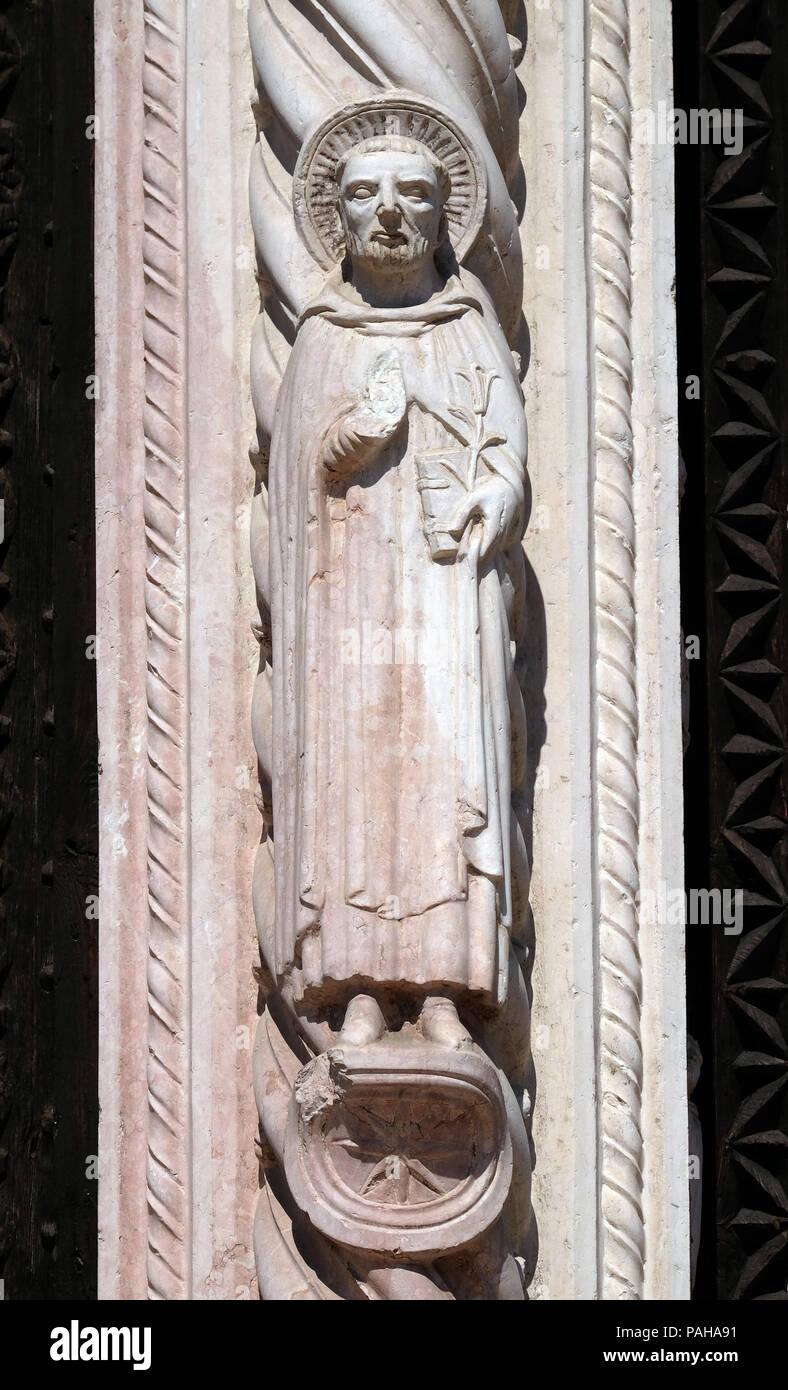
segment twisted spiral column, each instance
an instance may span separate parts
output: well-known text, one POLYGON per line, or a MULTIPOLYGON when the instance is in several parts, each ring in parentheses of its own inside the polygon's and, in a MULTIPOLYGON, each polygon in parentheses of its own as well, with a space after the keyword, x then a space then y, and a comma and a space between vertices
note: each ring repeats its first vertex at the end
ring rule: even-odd
POLYGON ((187 580, 184 523, 186 501, 185 334, 183 147, 184 126, 183 31, 185 20, 181 0, 144 0, 144 185, 145 525, 147 545, 145 596, 148 639, 147 728, 149 954, 148 959, 149 1041, 147 1194, 148 1202, 148 1282, 150 1299, 181 1299, 189 1297, 189 1256, 185 1230, 189 1201, 189 1071, 188 992, 189 928, 186 884, 188 857, 186 805, 188 774, 185 721, 187 702, 187 580))
MULTIPOLYGON (((457 1297, 432 1268, 398 1271, 400 1293, 393 1293, 387 1271, 353 1264, 310 1227, 290 1201, 283 1175, 283 1134, 295 1077, 308 1058, 331 1044, 327 1028, 300 1019, 274 977, 274 867, 272 830, 272 703, 268 543, 267 458, 276 400, 300 312, 324 280, 298 235, 292 209, 292 169, 301 145, 314 126, 338 106, 387 88, 404 87, 442 103, 469 131, 486 164, 490 195, 487 219, 468 264, 489 290, 511 343, 521 321, 522 270, 517 211, 511 196, 520 172, 517 89, 511 54, 520 47, 507 32, 519 19, 520 0, 379 0, 373 5, 344 0, 250 0, 250 37, 259 94, 258 122, 262 131, 253 154, 250 181, 251 213, 256 242, 262 305, 253 336, 251 374, 259 437, 252 455, 258 482, 253 508, 251 544, 260 613, 260 665, 253 698, 253 733, 259 761, 263 834, 255 863, 254 900, 267 1005, 256 1034, 254 1071, 267 1181, 258 1203, 255 1238, 260 1288, 264 1299, 381 1300, 401 1296, 403 1278, 413 1298, 435 1300, 457 1297)), ((490 1027, 490 1038, 515 1094, 521 1098, 530 1059, 527 1000, 523 973, 530 965, 524 939, 528 884, 520 882, 510 972, 511 1015, 490 1027)), ((524 817, 521 793, 525 777, 525 717, 517 665, 510 677, 514 751, 512 777, 515 811, 524 817)), ((522 552, 512 562, 508 593, 510 626, 515 643, 523 637, 525 573, 522 552)), ((513 1224, 524 1228, 528 1220, 519 1207, 513 1224)))
POLYGON ((601 999, 599 1074, 601 1146, 601 1295, 608 1300, 642 1298, 645 1246, 642 1189, 641 1097, 643 1076, 641 1036, 642 972, 638 941, 638 708, 636 682, 635 557, 636 536, 633 503, 633 471, 631 303, 631 111, 629 90, 630 44, 628 0, 589 0, 591 133, 590 158, 590 206, 592 247, 595 470, 593 496, 596 655, 595 670, 595 715, 598 882, 598 945, 601 999))

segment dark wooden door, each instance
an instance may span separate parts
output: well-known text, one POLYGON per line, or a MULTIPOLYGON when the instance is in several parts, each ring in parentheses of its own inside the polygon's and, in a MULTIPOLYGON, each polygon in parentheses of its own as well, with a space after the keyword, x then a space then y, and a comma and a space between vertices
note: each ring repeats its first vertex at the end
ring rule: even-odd
POLYGON ((682 526, 684 632, 701 636, 700 660, 690 663, 690 734, 686 786, 688 885, 742 893, 743 931, 737 936, 717 927, 688 926, 689 1025, 704 1052, 705 1064, 697 1098, 706 1134, 705 1209, 697 1297, 724 1300, 788 1298, 788 845, 786 837, 786 776, 788 601, 785 564, 788 509, 788 8, 783 0, 682 0, 675 13, 676 107, 742 112, 742 150, 729 155, 721 143, 678 150, 678 295, 682 449, 688 474, 682 526), (700 394, 687 383, 700 376, 700 394))
POLYGON ((97 1016, 97 762, 94 652, 93 406, 89 378, 93 372, 92 253, 92 0, 6 0, 0 6, 0 491, 4 504, 4 532, 0 552, 0 1272, 5 1300, 95 1297, 96 1244, 97 1016))

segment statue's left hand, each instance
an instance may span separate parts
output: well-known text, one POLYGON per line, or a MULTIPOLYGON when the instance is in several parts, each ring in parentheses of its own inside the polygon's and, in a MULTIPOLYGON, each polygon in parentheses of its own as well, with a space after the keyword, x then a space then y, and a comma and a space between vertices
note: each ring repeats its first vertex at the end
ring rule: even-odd
POLYGON ((519 540, 522 532, 521 510, 515 492, 505 480, 493 475, 477 484, 457 508, 450 531, 453 537, 459 540, 470 523, 481 522, 482 528, 479 556, 481 561, 496 550, 505 548, 519 540))

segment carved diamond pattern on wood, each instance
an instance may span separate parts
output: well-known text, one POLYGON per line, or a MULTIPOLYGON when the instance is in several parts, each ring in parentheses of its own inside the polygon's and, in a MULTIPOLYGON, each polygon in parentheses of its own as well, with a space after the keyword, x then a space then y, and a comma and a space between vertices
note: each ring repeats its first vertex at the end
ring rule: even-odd
POLYGON ((788 1046, 785 1035, 788 958, 785 793, 785 562, 786 438, 780 415, 780 283, 774 255, 779 236, 777 214, 785 199, 785 174, 780 170, 781 138, 772 125, 772 95, 780 78, 773 35, 777 8, 768 0, 741 0, 729 5, 705 5, 708 90, 703 91, 704 104, 744 110, 746 143, 739 157, 726 157, 719 146, 707 152, 716 165, 706 183, 706 337, 711 359, 707 384, 708 500, 713 536, 711 559, 714 577, 710 666, 711 775, 720 789, 713 794, 713 881, 716 886, 744 890, 744 934, 717 942, 717 983, 725 991, 717 1022, 719 1297, 734 1299, 787 1299, 788 1260, 788 1046))

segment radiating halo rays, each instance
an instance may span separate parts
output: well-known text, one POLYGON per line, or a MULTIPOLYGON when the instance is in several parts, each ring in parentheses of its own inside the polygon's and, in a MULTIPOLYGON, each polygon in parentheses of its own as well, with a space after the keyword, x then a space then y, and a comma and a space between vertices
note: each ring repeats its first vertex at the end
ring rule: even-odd
POLYGON ((336 167, 344 155, 364 141, 388 135, 411 139, 424 146, 445 168, 452 186, 444 208, 452 244, 457 260, 461 262, 473 246, 484 219, 487 196, 487 182, 483 162, 469 140, 446 110, 413 94, 400 91, 390 91, 341 108, 315 129, 303 146, 294 174, 293 197, 296 221, 303 240, 319 264, 327 270, 337 264, 344 254, 344 237, 337 207, 336 167))

